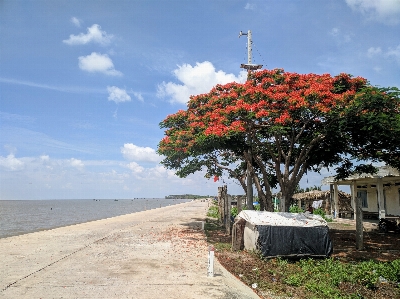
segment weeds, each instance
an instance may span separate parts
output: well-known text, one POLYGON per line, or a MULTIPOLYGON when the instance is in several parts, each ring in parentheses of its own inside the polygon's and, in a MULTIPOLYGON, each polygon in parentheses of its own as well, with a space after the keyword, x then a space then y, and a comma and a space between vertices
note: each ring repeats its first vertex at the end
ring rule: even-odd
POLYGON ((298 205, 293 205, 289 207, 289 212, 292 213, 304 213, 304 210, 302 208, 297 206, 298 205))
POLYGON ((219 211, 218 206, 214 205, 211 205, 209 209, 207 215, 209 217, 218 219, 219 217, 219 211))
POLYGON ((324 220, 328 222, 332 222, 333 220, 331 218, 327 218, 323 209, 319 208, 318 209, 314 209, 313 214, 318 215, 320 215, 324 220))

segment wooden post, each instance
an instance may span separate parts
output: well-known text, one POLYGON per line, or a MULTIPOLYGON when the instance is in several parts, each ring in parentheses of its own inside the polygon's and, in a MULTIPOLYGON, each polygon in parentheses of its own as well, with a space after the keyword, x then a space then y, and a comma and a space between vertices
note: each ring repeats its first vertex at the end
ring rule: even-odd
POLYGON ((362 208, 361 197, 357 197, 356 200, 356 249, 358 250, 362 250, 364 249, 363 242, 363 213, 362 208))
POLYGON ((232 250, 235 251, 241 250, 244 249, 244 230, 246 221, 243 219, 242 219, 234 223, 232 230, 232 250))
POLYGON ((330 192, 329 197, 326 202, 326 214, 329 214, 333 216, 333 204, 332 206, 333 198, 333 186, 334 185, 330 184, 330 192))
POLYGON ((219 217, 219 221, 222 225, 224 222, 224 217, 225 213, 224 210, 225 206, 223 200, 223 187, 218 187, 218 203, 219 217))
POLYGON ((354 220, 357 221, 357 213, 358 215, 356 208, 356 204, 357 192, 356 188, 357 189, 355 181, 352 181, 351 188, 350 186, 351 194, 351 204, 353 208, 354 212, 354 220))
POLYGON ((225 197, 224 201, 225 205, 225 211, 224 224, 226 229, 226 233, 231 234, 231 218, 230 220, 231 212, 231 201, 227 193, 227 187, 226 185, 222 188, 224 188, 224 193, 225 197))
POLYGON ((383 182, 382 178, 378 178, 377 183, 377 193, 378 211, 379 219, 384 218, 385 218, 386 212, 384 205, 384 197, 383 182))
POLYGON ((339 218, 339 208, 338 191, 338 187, 337 183, 334 183, 334 197, 335 213, 335 218, 339 218))

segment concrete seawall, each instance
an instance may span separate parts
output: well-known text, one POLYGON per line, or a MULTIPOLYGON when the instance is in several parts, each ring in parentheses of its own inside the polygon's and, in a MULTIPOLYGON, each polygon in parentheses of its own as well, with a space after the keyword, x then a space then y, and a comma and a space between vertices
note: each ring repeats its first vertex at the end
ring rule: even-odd
POLYGON ((244 285, 216 262, 215 277, 207 277, 207 267, 208 247, 201 226, 208 208, 208 202, 195 201, 177 205, 106 219, 8 238, 0 239, 0 298, 244 298, 259 298, 253 291, 244 285))

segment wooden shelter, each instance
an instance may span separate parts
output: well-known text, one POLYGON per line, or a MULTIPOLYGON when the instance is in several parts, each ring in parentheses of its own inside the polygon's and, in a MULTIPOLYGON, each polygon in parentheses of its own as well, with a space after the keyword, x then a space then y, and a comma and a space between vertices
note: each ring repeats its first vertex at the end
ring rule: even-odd
MULTIPOLYGON (((341 193, 336 189, 340 185, 346 185, 350 186, 351 192, 351 206, 355 209, 357 199, 360 199, 361 204, 360 207, 363 213, 364 218, 377 217, 375 218, 400 217, 400 171, 394 168, 388 166, 378 167, 378 170, 376 174, 357 174, 341 180, 336 181, 333 176, 322 179, 322 184, 329 184, 334 192, 333 200, 335 202, 336 194, 341 193)), ((341 210, 334 207, 334 210, 340 211, 341 210)))
MULTIPOLYGON (((333 208, 332 202, 333 194, 329 191, 324 191, 315 190, 307 192, 294 194, 292 198, 294 202, 296 202, 298 206, 307 211, 307 207, 312 206, 314 202, 318 201, 322 201, 321 207, 325 212, 325 214, 332 214, 333 208)), ((345 217, 347 215, 353 216, 354 211, 351 205, 351 195, 346 193, 342 191, 338 191, 338 198, 339 216, 345 217)))
POLYGON ((378 167, 377 173, 373 174, 366 173, 353 175, 341 180, 337 180, 333 177, 327 177, 322 180, 322 184, 329 184, 331 192, 333 190, 333 197, 334 215, 338 216, 339 210, 338 189, 338 185, 346 185, 350 186, 351 194, 351 200, 352 206, 355 212, 354 217, 356 224, 356 246, 358 250, 363 250, 363 216, 372 215, 380 219, 385 218, 400 218, 400 170, 389 166, 378 167))

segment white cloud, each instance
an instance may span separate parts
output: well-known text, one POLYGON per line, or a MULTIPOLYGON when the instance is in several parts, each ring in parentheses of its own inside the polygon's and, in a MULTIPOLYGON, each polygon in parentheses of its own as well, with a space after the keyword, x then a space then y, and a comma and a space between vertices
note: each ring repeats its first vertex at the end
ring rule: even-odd
POLYGON ((70 165, 73 167, 80 169, 84 167, 84 163, 80 160, 79 159, 71 158, 69 161, 70 165))
POLYGON ((342 33, 342 30, 341 32, 340 28, 335 27, 328 33, 335 38, 336 42, 340 44, 347 43, 351 42, 352 38, 352 34, 346 33, 342 33))
POLYGON ((154 162, 158 163, 162 158, 161 156, 157 154, 155 150, 149 147, 140 147, 135 145, 131 143, 127 143, 121 148, 121 152, 126 160, 137 161, 154 162))
POLYGON ((246 4, 245 9, 248 10, 253 10, 257 7, 256 6, 255 4, 247 3, 246 4))
POLYGON ((19 85, 28 86, 32 87, 58 91, 72 93, 104 93, 104 89, 100 89, 100 88, 97 89, 78 86, 56 86, 44 84, 37 83, 29 81, 19 80, 14 79, 10 78, 1 78, 0 76, 0 82, 4 82, 5 83, 19 85))
POLYGON ((370 47, 367 52, 367 56, 370 58, 371 58, 376 55, 378 55, 382 53, 382 51, 380 47, 374 48, 375 47, 370 47))
POLYGON ((144 99, 141 93, 137 92, 133 92, 133 94, 139 101, 144 102, 144 99))
POLYGON ((72 17, 70 21, 77 27, 81 27, 81 22, 78 18, 74 17, 72 17))
POLYGON ((398 61, 396 62, 400 63, 400 45, 399 45, 395 48, 389 48, 389 49, 385 55, 389 57, 393 57, 398 61))
POLYGON ((85 71, 94 73, 95 72, 99 72, 107 75, 116 76, 122 76, 122 72, 115 70, 114 65, 112 61, 107 54, 101 54, 94 52, 93 51, 90 55, 86 56, 81 56, 77 59, 79 59, 79 67, 80 69, 85 71))
POLYGON ((20 170, 24 168, 24 162, 16 158, 15 158, 14 154, 10 154, 6 157, 0 156, 0 166, 3 167, 8 170, 15 171, 20 170))
POLYGON ((382 68, 378 66, 374 67, 373 66, 373 70, 378 73, 380 73, 382 70, 382 68))
POLYGON ((400 0, 346 0, 346 2, 353 10, 358 11, 367 16, 367 18, 388 24, 394 25, 400 22, 400 0))
POLYGON ((51 158, 47 155, 44 155, 40 156, 40 159, 44 162, 48 162, 50 159, 51 158))
POLYGON ((166 177, 170 179, 175 178, 177 178, 174 171, 172 170, 167 169, 163 166, 162 165, 158 165, 155 167, 150 169, 151 173, 151 175, 158 178, 162 177, 166 177))
MULTIPOLYGON (((101 45, 108 45, 111 41, 114 35, 110 35, 105 32, 106 31, 101 31, 101 27, 97 24, 93 24, 92 26, 87 28, 87 34, 81 33, 79 35, 75 35, 71 34, 68 40, 63 40, 63 42, 69 45, 82 45, 87 44, 93 42, 93 43, 97 43, 101 45)), ((70 20, 75 24, 80 24, 79 20, 75 18, 75 20, 73 20, 74 18, 70 20)))
POLYGON ((126 90, 118 88, 119 87, 113 86, 108 86, 107 89, 109 94, 108 99, 109 101, 113 101, 118 104, 118 103, 123 102, 131 101, 131 97, 127 94, 126 90))
POLYGON ((134 173, 142 173, 144 170, 144 168, 135 162, 131 162, 125 166, 127 166, 127 168, 128 168, 134 173))
POLYGON ((330 35, 334 36, 338 36, 340 31, 339 28, 335 28, 337 27, 333 28, 330 32, 330 35))
POLYGON ((211 62, 206 61, 201 63, 196 63, 195 67, 188 64, 184 64, 173 71, 174 76, 183 84, 178 84, 171 82, 164 82, 158 86, 158 97, 169 97, 172 103, 176 102, 184 104, 188 101, 190 96, 208 92, 211 88, 217 84, 225 84, 231 82, 245 82, 247 75, 246 71, 241 71, 238 77, 233 74, 228 74, 220 70, 216 72, 215 68, 211 62))

